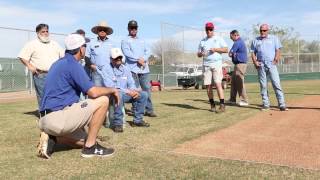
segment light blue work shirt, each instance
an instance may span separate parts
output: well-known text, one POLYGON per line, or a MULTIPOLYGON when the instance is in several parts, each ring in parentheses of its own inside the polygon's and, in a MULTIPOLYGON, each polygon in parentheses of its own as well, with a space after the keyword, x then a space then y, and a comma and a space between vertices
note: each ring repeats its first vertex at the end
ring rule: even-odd
POLYGON ((258 37, 252 41, 251 48, 250 50, 256 55, 258 61, 263 63, 261 64, 263 65, 267 65, 265 66, 270 67, 271 64, 272 66, 272 62, 274 59, 276 54, 276 50, 282 48, 282 46, 279 40, 276 36, 272 35, 268 35, 266 38, 258 37))
POLYGON ((98 69, 101 69, 102 67, 103 66, 110 63, 110 51, 113 46, 113 42, 109 39, 101 40, 99 38, 95 38, 97 39, 94 39, 87 44, 86 53, 85 57, 86 56, 90 58, 92 63, 96 65, 98 69))
POLYGON ((133 38, 130 36, 129 35, 126 39, 122 40, 121 44, 121 48, 124 55, 126 59, 126 65, 130 70, 132 72, 139 74, 143 74, 148 73, 150 72, 148 64, 148 59, 146 45, 144 40, 137 38, 139 37, 133 38), (138 64, 137 63, 139 58, 143 57, 145 61, 145 65, 143 68, 138 66, 138 64))
POLYGON ((113 63, 109 63, 108 65, 103 66, 101 70, 98 70, 100 74, 101 74, 103 78, 103 82, 105 87, 111 87, 115 88, 120 89, 120 91, 127 93, 129 89, 130 90, 138 90, 135 85, 135 83, 131 73, 129 69, 124 65, 123 64, 119 66, 119 68, 116 67, 111 64, 113 63))
POLYGON ((221 53, 215 52, 213 53, 209 50, 212 48, 227 48, 227 45, 223 38, 220 37, 215 35, 210 38, 206 37, 200 41, 199 47, 198 48, 198 52, 204 52, 206 53, 204 57, 203 58, 203 65, 206 66, 215 66, 218 62, 218 64, 222 64, 223 57, 222 57, 221 53))

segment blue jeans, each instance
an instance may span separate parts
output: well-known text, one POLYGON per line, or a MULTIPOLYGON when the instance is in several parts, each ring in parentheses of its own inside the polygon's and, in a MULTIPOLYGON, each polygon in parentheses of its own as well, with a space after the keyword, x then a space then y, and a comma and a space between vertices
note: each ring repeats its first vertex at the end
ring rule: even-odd
POLYGON ((153 109, 153 105, 151 99, 151 89, 149 79, 149 73, 141 74, 137 74, 132 72, 132 75, 136 85, 137 88, 141 87, 141 89, 147 93, 148 97, 147 101, 146 108, 145 107, 146 112, 150 113, 154 111, 153 109))
POLYGON ((92 80, 95 86, 97 86, 102 87, 103 85, 103 79, 101 75, 96 71, 94 72, 92 72, 92 80))
MULTIPOLYGON (((144 110, 146 105, 147 97, 148 96, 146 92, 142 91, 141 90, 139 98, 134 99, 130 96, 123 92, 121 92, 119 93, 120 97, 120 102, 119 106, 115 107, 114 110, 114 119, 112 123, 111 121, 111 126, 122 125, 123 123, 123 118, 124 114, 122 110, 124 103, 128 103, 131 102, 134 109, 133 121, 134 123, 138 123, 142 121, 143 120, 144 110)), ((112 105, 115 105, 113 97, 111 101, 112 105)))
POLYGON ((283 91, 281 87, 279 74, 276 65, 272 65, 269 67, 262 65, 258 70, 258 76, 260 84, 260 92, 262 97, 263 105, 263 106, 267 107, 271 107, 270 106, 268 91, 268 84, 267 77, 268 75, 270 79, 277 98, 279 108, 280 107, 284 107, 286 106, 285 103, 284 95, 283 91))
POLYGON ((43 73, 36 75, 38 74, 33 75, 33 77, 34 85, 37 97, 38 105, 38 106, 40 110, 41 103, 42 97, 43 99, 44 90, 45 78, 46 80, 47 73, 43 73))

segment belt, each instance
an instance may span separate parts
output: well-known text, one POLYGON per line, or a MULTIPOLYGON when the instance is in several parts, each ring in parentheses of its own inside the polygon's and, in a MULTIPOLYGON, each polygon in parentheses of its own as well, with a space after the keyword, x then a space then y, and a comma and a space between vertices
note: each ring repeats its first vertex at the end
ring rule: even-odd
POLYGON ((36 70, 39 74, 48 73, 48 71, 37 69, 36 70))
POLYGON ((48 110, 40 111, 40 114, 42 117, 46 115, 52 113, 50 112, 54 112, 54 111, 47 109, 48 110))

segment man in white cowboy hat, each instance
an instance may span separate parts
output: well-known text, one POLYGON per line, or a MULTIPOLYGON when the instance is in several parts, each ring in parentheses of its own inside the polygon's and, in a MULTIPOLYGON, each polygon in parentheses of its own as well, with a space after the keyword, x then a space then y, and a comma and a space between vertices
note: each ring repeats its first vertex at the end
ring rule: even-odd
POLYGON ((86 50, 86 66, 90 66, 92 71, 92 79, 95 85, 98 86, 103 86, 103 81, 101 75, 97 70, 102 69, 103 66, 106 65, 110 63, 110 49, 112 48, 113 44, 107 36, 112 34, 113 33, 113 29, 107 25, 106 21, 101 21, 98 25, 93 27, 91 30, 93 33, 98 35, 96 39, 91 40, 86 50))

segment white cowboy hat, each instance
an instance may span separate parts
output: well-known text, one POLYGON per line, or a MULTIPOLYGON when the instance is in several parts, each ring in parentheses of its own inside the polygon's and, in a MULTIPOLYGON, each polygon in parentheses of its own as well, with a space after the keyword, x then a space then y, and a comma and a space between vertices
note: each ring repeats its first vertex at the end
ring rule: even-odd
POLYGON ((93 27, 91 30, 94 34, 98 34, 98 29, 102 29, 106 31, 104 32, 108 33, 106 34, 109 35, 113 33, 113 29, 112 28, 108 26, 106 21, 101 21, 98 25, 93 27))

